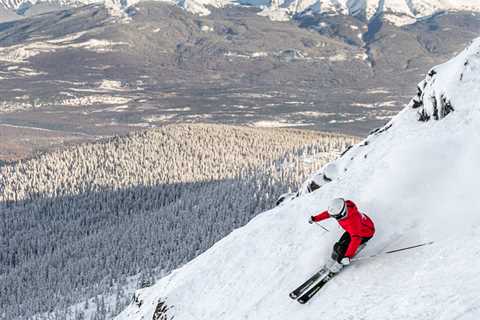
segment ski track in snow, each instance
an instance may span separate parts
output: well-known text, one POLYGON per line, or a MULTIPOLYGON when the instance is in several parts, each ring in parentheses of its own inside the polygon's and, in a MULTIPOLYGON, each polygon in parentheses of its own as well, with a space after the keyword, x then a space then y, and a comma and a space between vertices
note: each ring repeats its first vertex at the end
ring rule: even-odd
POLYGON ((154 286, 137 292, 143 306, 131 305, 115 319, 120 320, 151 319, 158 298, 167 298, 176 320, 244 319, 257 320, 379 319, 466 320, 480 319, 480 205, 478 201, 478 190, 480 153, 480 110, 476 102, 480 97, 480 38, 454 60, 436 67, 437 77, 425 90, 425 100, 441 92, 451 100, 455 111, 439 121, 419 122, 416 109, 406 108, 390 121, 391 128, 382 133, 372 134, 335 162, 347 171, 335 181, 318 190, 259 215, 244 227, 234 231, 203 254, 161 280, 154 286), (305 306, 289 299, 288 294, 328 260, 333 245, 342 233, 337 223, 331 219, 323 223, 331 232, 327 233, 307 223, 307 217, 326 208, 329 199, 340 196, 354 200, 362 211, 371 216, 376 224, 376 234, 360 256, 434 240, 432 245, 355 262, 330 282, 305 306))

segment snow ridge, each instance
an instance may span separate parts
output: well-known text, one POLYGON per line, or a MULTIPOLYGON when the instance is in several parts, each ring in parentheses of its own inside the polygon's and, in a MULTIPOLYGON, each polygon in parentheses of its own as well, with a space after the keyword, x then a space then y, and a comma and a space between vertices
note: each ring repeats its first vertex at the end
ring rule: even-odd
POLYGON ((422 89, 422 107, 408 106, 384 127, 374 132, 335 161, 343 174, 320 189, 259 215, 244 227, 236 230, 203 254, 150 287, 137 291, 134 303, 115 319, 128 320, 151 319, 159 300, 174 306, 169 314, 179 320, 239 319, 314 320, 321 314, 325 319, 380 319, 401 319, 472 320, 480 317, 480 260, 469 258, 478 256, 480 243, 480 204, 477 200, 480 156, 480 109, 477 102, 480 98, 480 39, 476 39, 466 50, 450 61, 434 68, 435 74, 430 72, 422 89), (308 216, 325 209, 330 198, 340 196, 354 200, 362 211, 368 213, 376 223, 376 234, 361 255, 366 255, 428 241, 436 242, 431 246, 354 263, 331 282, 307 305, 302 306, 288 298, 288 293, 328 259, 333 243, 342 235, 338 224, 331 219, 323 223, 331 231, 327 233, 307 223, 308 216), (417 119, 418 108, 423 108, 433 119, 434 111, 428 100, 439 95, 447 97, 454 109, 436 121, 422 122, 417 119))

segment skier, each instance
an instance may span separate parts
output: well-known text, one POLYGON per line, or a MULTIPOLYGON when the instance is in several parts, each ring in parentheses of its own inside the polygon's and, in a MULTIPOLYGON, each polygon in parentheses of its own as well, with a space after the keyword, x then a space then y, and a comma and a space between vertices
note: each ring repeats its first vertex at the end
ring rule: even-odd
POLYGON ((368 240, 372 238, 375 232, 374 222, 368 216, 360 212, 354 202, 350 200, 345 200, 342 198, 335 198, 330 203, 327 211, 321 212, 320 214, 310 217, 309 224, 327 219, 331 217, 336 219, 345 232, 334 246, 333 251, 331 256, 332 260, 327 266, 332 273, 338 273, 342 268, 350 263, 350 259, 354 257, 356 253, 361 250, 368 240))

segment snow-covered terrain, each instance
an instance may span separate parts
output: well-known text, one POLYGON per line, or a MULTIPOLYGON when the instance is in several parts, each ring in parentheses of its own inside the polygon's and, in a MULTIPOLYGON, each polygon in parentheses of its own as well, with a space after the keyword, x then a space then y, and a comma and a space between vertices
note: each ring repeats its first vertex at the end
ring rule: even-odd
POLYGON ((0 22, 20 19, 23 17, 29 16, 71 7, 77 7, 93 3, 99 3, 104 1, 102 0, 0 0, 0 22))
POLYGON ((477 199, 480 174, 480 107, 480 39, 476 39, 471 46, 451 61, 434 68, 420 86, 419 97, 385 126, 345 153, 336 163, 345 171, 338 179, 311 194, 305 195, 282 206, 259 215, 244 227, 233 232, 205 253, 161 280, 156 285, 138 292, 136 301, 118 316, 117 320, 151 319, 159 299, 166 299, 176 320, 249 319, 297 319, 430 319, 443 320, 452 319, 471 320, 480 318, 480 205, 477 199), (329 199, 340 196, 354 200, 361 210, 369 214, 376 223, 377 233, 360 256, 434 240, 433 245, 353 263, 331 282, 308 305, 301 305, 289 298, 287 294, 328 259, 333 245, 341 233, 335 221, 324 222, 330 233, 307 223, 307 217, 326 208, 329 199), (445 97, 454 111, 445 114, 437 103, 445 97), (418 121, 420 115, 429 115, 429 121, 418 121))
POLYGON ((20 13, 28 8, 37 4, 46 3, 53 5, 62 6, 78 6, 98 2, 102 2, 102 0, 0 0, 0 7, 4 8, 13 9, 20 13))
POLYGON ((439 12, 446 11, 480 11, 480 4, 475 0, 352 0, 300 0, 294 1, 282 0, 273 1, 266 11, 267 15, 275 19, 282 19, 282 16, 287 17, 297 13, 301 13, 307 11, 320 13, 350 15, 362 17, 368 20, 374 17, 382 15, 387 20, 397 25, 402 25, 415 22, 416 19, 432 15, 439 12))
MULTIPOLYGON (((480 11, 480 5, 477 0, 294 0, 187 0, 155 0, 157 1, 171 3, 179 6, 192 13, 200 15, 209 15, 212 8, 222 8, 229 5, 245 5, 257 7, 262 9, 261 15, 267 16, 273 20, 284 21, 291 19, 295 14, 312 12, 317 13, 351 15, 368 19, 381 16, 392 23, 398 25, 410 24, 421 18, 445 11, 471 11, 476 12, 480 11)), ((113 16, 124 16, 126 10, 143 0, 0 0, 0 8, 9 9, 20 15, 24 15, 28 10, 36 5, 44 3, 51 5, 63 7, 75 7, 92 3, 104 3, 113 16)))
POLYGON ((1 47, 0 50, 0 62, 25 63, 31 58, 39 54, 55 52, 57 50, 73 48, 76 49, 82 49, 98 53, 111 52, 117 48, 123 46, 128 46, 128 43, 120 42, 114 42, 106 40, 91 39, 84 42, 74 42, 86 33, 81 32, 69 36, 47 41, 41 41, 18 45, 1 47))
POLYGON ((308 12, 349 15, 362 17, 368 20, 374 17, 382 15, 387 20, 398 25, 413 23, 416 19, 428 16, 444 11, 472 11, 476 12, 480 11, 480 4, 475 0, 297 0, 293 1, 289 0, 237 0, 188 0, 184 1, 179 1, 178 4, 184 3, 187 10, 195 13, 204 14, 209 13, 207 6, 220 7, 230 4, 243 4, 256 6, 264 9, 261 14, 268 16, 274 20, 289 20, 294 14, 308 12))

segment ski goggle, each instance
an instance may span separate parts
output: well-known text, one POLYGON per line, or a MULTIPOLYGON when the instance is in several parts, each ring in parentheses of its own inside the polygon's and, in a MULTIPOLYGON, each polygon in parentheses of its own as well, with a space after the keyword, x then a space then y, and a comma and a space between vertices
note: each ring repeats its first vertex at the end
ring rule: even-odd
POLYGON ((331 215, 331 217, 335 218, 336 220, 340 220, 346 217, 348 212, 347 208, 348 207, 344 206, 343 210, 339 213, 335 215, 331 215))

